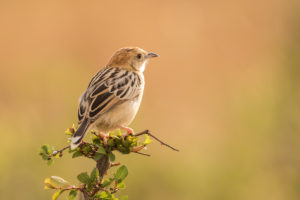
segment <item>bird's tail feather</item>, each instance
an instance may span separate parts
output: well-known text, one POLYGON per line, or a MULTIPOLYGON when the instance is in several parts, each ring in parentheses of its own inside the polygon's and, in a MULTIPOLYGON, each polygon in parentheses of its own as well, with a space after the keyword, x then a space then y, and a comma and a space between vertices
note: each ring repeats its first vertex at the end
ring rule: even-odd
POLYGON ((85 132, 86 134, 88 127, 89 129, 89 123, 87 119, 84 119, 84 120, 81 124, 77 130, 74 134, 71 140, 71 150, 72 150, 79 146, 80 143, 85 135, 85 132))

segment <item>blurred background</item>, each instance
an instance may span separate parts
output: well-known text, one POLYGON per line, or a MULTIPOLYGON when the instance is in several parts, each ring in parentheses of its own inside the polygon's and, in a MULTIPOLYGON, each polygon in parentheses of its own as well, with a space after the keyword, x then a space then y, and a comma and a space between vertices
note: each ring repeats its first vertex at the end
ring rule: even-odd
POLYGON ((43 179, 56 174, 77 185, 76 175, 81 172, 93 170, 94 162, 83 159, 73 159, 67 154, 52 166, 48 167, 38 154, 41 145, 47 143, 59 148, 64 146, 66 141, 64 130, 77 122, 77 110, 78 98, 86 88, 92 76, 106 64, 114 51, 125 46, 138 46, 146 50, 158 53, 160 57, 150 61, 145 72, 146 86, 143 101, 137 117, 131 127, 138 131, 149 129, 163 140, 180 149, 179 154, 155 142, 145 151, 153 156, 149 157, 138 155, 117 155, 117 159, 129 167, 129 175, 126 181, 127 189, 121 192, 128 195, 131 200, 143 199, 186 200, 202 199, 207 200, 296 200, 300 199, 300 16, 300 5, 298 0, 265 0, 223 1, 219 0, 161 1, 122 0, 58 1, 16 1, 0 0, 0 125, 1 129, 0 152, 0 199, 50 199, 53 191, 43 191, 43 179))

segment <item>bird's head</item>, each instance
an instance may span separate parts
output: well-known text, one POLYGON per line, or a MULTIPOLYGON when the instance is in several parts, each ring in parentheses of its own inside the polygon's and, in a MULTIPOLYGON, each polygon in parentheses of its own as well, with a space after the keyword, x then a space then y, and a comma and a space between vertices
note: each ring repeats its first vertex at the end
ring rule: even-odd
POLYGON ((129 70, 130 71, 134 71, 143 72, 145 68, 145 66, 149 58, 158 57, 158 55, 154 53, 150 52, 148 52, 140 48, 136 47, 126 47, 120 49, 116 52, 114 54, 110 60, 107 66, 108 67, 116 67, 129 70))

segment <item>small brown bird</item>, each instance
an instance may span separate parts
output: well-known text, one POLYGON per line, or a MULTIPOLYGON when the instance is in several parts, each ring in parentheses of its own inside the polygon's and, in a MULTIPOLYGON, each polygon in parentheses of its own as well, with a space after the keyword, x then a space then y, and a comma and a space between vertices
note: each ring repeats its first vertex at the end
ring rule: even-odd
POLYGON ((145 81, 144 80, 143 72, 149 58, 157 57, 157 54, 149 52, 137 47, 127 47, 119 50, 113 55, 108 64, 93 77, 84 93, 80 96, 80 102, 78 111, 79 127, 71 139, 71 149, 76 148, 80 143, 88 130, 96 130, 103 138, 109 132, 120 128, 127 131, 127 134, 134 134, 133 130, 127 126, 132 122, 139 108, 142 99, 145 81))

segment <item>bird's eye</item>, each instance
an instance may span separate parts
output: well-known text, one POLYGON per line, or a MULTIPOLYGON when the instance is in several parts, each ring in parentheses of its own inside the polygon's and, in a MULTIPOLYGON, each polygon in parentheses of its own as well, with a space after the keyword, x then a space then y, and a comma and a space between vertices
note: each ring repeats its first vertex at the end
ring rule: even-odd
POLYGON ((141 59, 142 55, 141 54, 137 54, 137 58, 140 59, 141 59))

